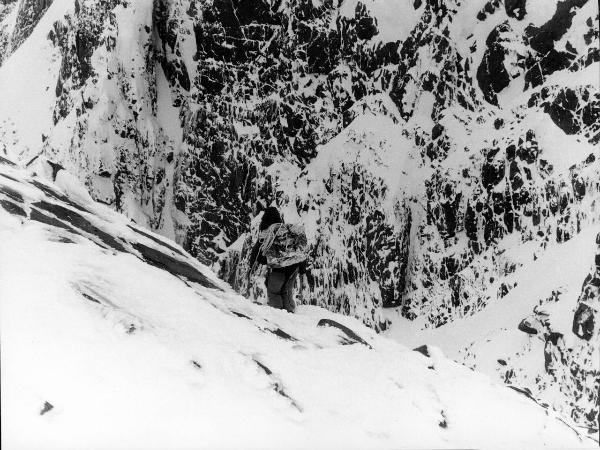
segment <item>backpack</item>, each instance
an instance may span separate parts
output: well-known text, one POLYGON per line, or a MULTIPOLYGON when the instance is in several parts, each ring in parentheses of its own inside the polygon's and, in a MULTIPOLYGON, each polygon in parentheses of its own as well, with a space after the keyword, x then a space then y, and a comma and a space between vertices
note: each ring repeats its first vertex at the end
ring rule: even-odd
POLYGON ((290 266, 305 261, 308 257, 308 246, 305 231, 303 226, 290 224, 277 223, 270 226, 265 232, 263 243, 260 248, 262 255, 266 258, 268 267, 275 268, 281 268, 290 266))

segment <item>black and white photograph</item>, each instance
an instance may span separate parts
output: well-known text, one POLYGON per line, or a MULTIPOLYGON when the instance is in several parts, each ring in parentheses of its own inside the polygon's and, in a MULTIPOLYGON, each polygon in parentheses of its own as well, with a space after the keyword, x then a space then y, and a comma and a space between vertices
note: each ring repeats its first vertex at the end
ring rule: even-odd
POLYGON ((598 449, 600 443, 600 17, 598 0, 0 0, 0 413, 2 450, 421 450, 433 449, 558 450, 598 449))

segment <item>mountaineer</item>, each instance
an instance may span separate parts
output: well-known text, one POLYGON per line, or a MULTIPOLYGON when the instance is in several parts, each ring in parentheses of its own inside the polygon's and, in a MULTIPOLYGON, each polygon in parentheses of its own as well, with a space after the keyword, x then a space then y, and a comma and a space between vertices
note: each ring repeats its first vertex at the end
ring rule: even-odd
POLYGON ((259 228, 258 238, 252 249, 250 257, 250 276, 258 264, 266 264, 268 268, 266 279, 268 305, 280 309, 285 309, 289 312, 294 312, 296 307, 293 296, 295 283, 299 274, 304 274, 306 270, 308 253, 306 235, 303 227, 299 225, 285 224, 278 209, 274 207, 268 207, 264 211, 259 228))

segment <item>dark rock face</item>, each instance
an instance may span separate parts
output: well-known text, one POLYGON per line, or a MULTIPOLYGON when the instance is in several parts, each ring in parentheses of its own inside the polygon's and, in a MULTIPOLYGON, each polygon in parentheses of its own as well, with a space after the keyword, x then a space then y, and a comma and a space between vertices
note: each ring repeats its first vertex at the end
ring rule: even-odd
POLYGON ((596 321, 596 311, 584 303, 580 303, 576 312, 575 312, 573 324, 573 333, 582 339, 589 341, 593 336, 597 326, 596 321))
POLYGON ((541 27, 529 26, 526 30, 526 39, 533 50, 531 54, 527 56, 525 63, 526 72, 525 77, 526 84, 535 87, 541 85, 547 76, 559 70, 571 67, 576 70, 580 67, 582 61, 576 61, 577 51, 559 51, 555 49, 555 43, 562 38, 571 26, 576 9, 586 4, 588 0, 565 0, 558 3, 556 11, 551 19, 541 27))
POLYGON ((71 227, 59 220, 49 215, 43 213, 39 210, 35 208, 32 208, 29 218, 34 221, 57 228, 65 230, 72 233, 76 235, 79 234, 75 229, 71 227))
MULTIPOLYGON (((0 207, 13 216, 41 223, 58 232, 58 242, 69 243, 75 242, 62 234, 66 234, 89 240, 101 247, 114 252, 125 252, 130 253, 156 267, 183 279, 211 289, 222 290, 218 285, 188 261, 189 257, 175 247, 131 225, 127 225, 127 229, 132 231, 139 237, 150 240, 153 244, 152 246, 118 235, 112 234, 102 229, 94 215, 51 186, 46 185, 35 179, 28 182, 12 178, 11 183, 17 184, 27 192, 34 188, 42 199, 34 201, 16 190, 7 186, 0 180, 0 207)), ((87 300, 102 304, 97 298, 85 293, 81 293, 87 300)))
POLYGON ((597 341, 600 300, 600 233, 596 240, 598 248, 596 258, 595 270, 587 276, 583 284, 581 294, 578 300, 578 307, 574 314, 572 330, 576 336, 587 341, 591 341, 595 335, 597 341))
POLYGON ((343 332, 347 339, 349 339, 351 343, 359 343, 369 347, 371 347, 366 341, 359 336, 352 330, 344 325, 330 319, 321 319, 316 326, 321 327, 326 327, 324 326, 336 328, 343 332))
POLYGON ((581 134, 591 143, 596 144, 600 141, 600 94, 587 86, 574 89, 568 88, 555 89, 552 93, 545 89, 531 97, 529 103, 532 106, 539 106, 547 113, 554 123, 568 135, 581 134))
POLYGON ((0 163, 6 165, 15 167, 14 166, 16 165, 13 162, 1 156, 0 157, 0 163))
POLYGON ((370 17, 368 13, 364 4, 360 3, 357 4, 355 17, 357 21, 356 26, 356 34, 358 38, 364 40, 368 40, 372 38, 379 33, 377 26, 377 22, 375 18, 370 17))
POLYGON ((497 105, 497 100, 496 95, 510 84, 510 77, 504 65, 504 60, 506 52, 502 44, 503 40, 502 35, 511 31, 510 27, 508 23, 504 23, 495 28, 490 34, 486 41, 487 49, 477 72, 477 79, 481 90, 486 100, 493 105, 497 105))
POLYGON ((41 18, 54 1, 52 0, 23 0, 20 3, 15 26, 15 30, 13 34, 11 46, 13 51, 17 49, 25 39, 27 39, 41 18))
POLYGON ((54 407, 52 404, 46 401, 45 401, 43 406, 40 412, 40 415, 43 415, 51 411, 54 407))
POLYGON ((40 210, 55 216, 58 219, 69 224, 71 224, 77 229, 97 238, 109 248, 119 251, 125 251, 125 249, 121 243, 110 235, 97 227, 78 213, 61 205, 42 200, 32 204, 40 210))
POLYGON ((526 0, 505 0, 505 9, 508 16, 521 20, 525 17, 527 12, 526 7, 526 0))
POLYGON ((164 247, 165 247, 171 251, 176 253, 181 256, 184 256, 182 252, 180 250, 173 246, 163 241, 158 239, 154 236, 141 230, 141 229, 128 225, 128 228, 135 232, 136 233, 141 235, 164 247))
POLYGON ((537 329, 531 326, 530 322, 526 319, 524 319, 519 323, 518 328, 519 330, 524 332, 525 333, 530 335, 534 335, 538 333, 537 329))
POLYGON ((582 110, 576 94, 572 89, 566 89, 561 91, 551 104, 548 104, 547 111, 554 123, 562 129, 566 134, 577 134, 581 129, 578 118, 578 110, 582 110))
POLYGON ((69 198, 65 195, 36 180, 32 180, 31 184, 40 190, 45 194, 51 198, 57 200, 66 204, 80 211, 85 212, 89 212, 80 205, 74 202, 69 198))
POLYGON ((74 17, 66 16, 67 23, 56 22, 48 37, 61 51, 62 55, 60 72, 55 89, 57 99, 54 117, 55 125, 62 118, 66 118, 73 108, 78 108, 77 114, 81 115, 84 110, 93 106, 89 101, 76 105, 69 94, 71 90, 82 88, 94 74, 91 59, 93 52, 102 44, 109 46, 113 45, 111 40, 101 41, 101 35, 107 20, 114 16, 113 10, 117 4, 117 0, 102 2, 98 5, 90 6, 85 3, 81 4, 77 0, 74 17), (98 6, 103 6, 99 10, 98 6))
POLYGON ((429 350, 427 345, 422 345, 412 350, 422 354, 427 357, 431 357, 430 356, 429 350))
POLYGON ((212 289, 220 289, 197 269, 188 263, 175 258, 166 253, 157 250, 140 243, 133 244, 134 249, 140 253, 145 261, 152 265, 169 272, 177 276, 182 276, 190 281, 212 289))
POLYGON ((7 211, 8 213, 19 216, 26 217, 27 215, 23 209, 19 206, 11 201, 0 199, 0 207, 1 207, 7 211))
MULTIPOLYGON (((488 36, 486 42, 486 51, 477 72, 477 80, 484 97, 490 104, 497 105, 497 94, 509 85, 516 72, 524 74, 525 88, 541 86, 549 76, 558 71, 568 69, 574 71, 587 66, 593 61, 597 61, 599 57, 597 48, 587 47, 587 53, 581 54, 570 44, 566 45, 567 50, 556 50, 555 45, 571 28, 576 11, 586 4, 588 0, 566 0, 558 2, 556 12, 546 23, 540 26, 529 25, 522 36, 513 33, 509 22, 505 22, 497 26, 488 36), (516 53, 516 65, 510 68, 506 67, 505 60, 511 52, 516 53), (523 42, 521 50, 514 50, 512 44, 519 41, 523 42)), ((526 0, 506 0, 505 5, 506 13, 511 17, 521 21, 527 14, 526 0)), ((499 5, 499 2, 489 2, 477 18, 484 21, 489 14, 493 14, 499 5)), ((590 27, 586 40, 588 44, 597 32, 590 27)), ((559 124, 558 115, 554 109, 553 120, 559 124)), ((567 124, 562 126, 563 130, 573 129, 567 124)), ((592 24, 591 17, 588 26, 592 24)), ((579 130, 570 132, 575 134, 579 130)), ((563 103, 564 99, 557 101, 563 103)))
POLYGON ((557 8, 551 19, 540 27, 529 26, 527 30, 527 34, 530 40, 530 44, 533 49, 541 53, 545 53, 554 48, 554 43, 560 39, 570 28, 575 14, 574 10, 581 7, 589 1, 587 0, 564 0, 557 3, 557 8))
POLYGON ((29 37, 40 20, 47 10, 52 5, 53 0, 24 0, 20 1, 14 0, 2 0, 0 3, 0 23, 14 8, 18 7, 14 28, 10 29, 0 27, 0 67, 5 59, 12 53, 17 50, 24 41, 29 37))
MULTIPOLYGON (((393 78, 389 95, 396 105, 403 119, 408 120, 413 115, 418 99, 414 92, 418 85, 425 91, 431 92, 435 99, 431 114, 432 120, 437 121, 441 118, 443 110, 458 102, 466 111, 472 111, 477 107, 476 91, 469 69, 472 62, 468 56, 462 55, 449 39, 448 25, 451 17, 447 3, 429 0, 425 4, 421 19, 399 49, 400 58, 397 71, 393 78), (430 52, 434 62, 425 69, 419 63, 419 59, 426 56, 420 52, 430 52)), ((447 143, 436 146, 436 150, 430 149, 430 157, 443 159, 447 152, 447 143)))
MULTIPOLYGON (((183 126, 189 131, 184 138, 192 150, 182 157, 175 187, 176 206, 195 222, 185 238, 189 249, 203 261, 214 261, 225 248, 215 245, 216 237, 223 233, 226 243, 231 243, 247 229, 250 217, 275 198, 273 181, 265 169, 284 158, 301 167, 316 154, 316 146, 334 136, 352 117, 351 106, 375 87, 363 75, 385 66, 394 55, 381 47, 371 51, 361 43, 377 34, 376 22, 360 2, 353 18, 340 18, 333 29, 329 26, 336 11, 332 1, 317 7, 306 1, 292 2, 289 8, 279 8, 267 2, 254 2, 251 6, 243 1, 215 2, 212 6, 197 6, 187 12, 194 26, 196 74, 191 82, 198 89, 194 99, 202 103, 201 108, 191 112, 183 126), (239 133, 240 126, 252 129, 252 133, 239 133), (250 108, 246 101, 253 98, 250 108)), ((155 14, 156 27, 163 43, 165 73, 177 72, 177 68, 167 68, 181 59, 175 57, 180 42, 175 25, 170 25, 178 12, 166 2, 160 2, 155 14)))

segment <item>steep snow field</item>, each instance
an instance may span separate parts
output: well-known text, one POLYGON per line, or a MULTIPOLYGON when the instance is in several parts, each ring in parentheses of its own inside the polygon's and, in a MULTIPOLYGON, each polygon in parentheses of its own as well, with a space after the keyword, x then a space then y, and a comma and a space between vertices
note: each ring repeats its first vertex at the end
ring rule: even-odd
POLYGON ((144 231, 103 205, 75 201, 80 191, 69 183, 64 193, 57 186, 0 162, 0 290, 2 361, 2 438, 4 448, 129 448, 452 448, 463 447, 510 448, 592 448, 595 444, 527 398, 445 358, 437 348, 427 348, 420 354, 377 334, 354 319, 337 315, 316 307, 302 306, 296 315, 252 303, 236 294, 177 246, 144 231), (348 329, 317 325, 323 318, 345 325, 348 329))

